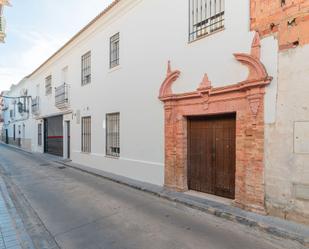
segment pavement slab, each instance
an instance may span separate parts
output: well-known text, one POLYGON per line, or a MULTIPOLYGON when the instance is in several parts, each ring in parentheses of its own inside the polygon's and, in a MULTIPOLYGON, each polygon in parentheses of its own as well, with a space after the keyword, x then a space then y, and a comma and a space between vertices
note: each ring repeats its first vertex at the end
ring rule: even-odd
POLYGON ((24 225, 21 219, 18 214, 16 209, 10 197, 6 186, 1 176, 0 179, 0 249, 34 249, 33 244, 31 239, 25 230, 24 225))

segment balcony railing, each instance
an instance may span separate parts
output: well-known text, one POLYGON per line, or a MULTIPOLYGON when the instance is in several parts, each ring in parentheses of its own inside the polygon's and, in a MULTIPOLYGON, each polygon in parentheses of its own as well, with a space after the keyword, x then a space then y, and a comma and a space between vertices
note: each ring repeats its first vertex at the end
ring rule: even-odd
POLYGON ((1 111, 3 112, 8 110, 10 108, 6 105, 2 105, 0 108, 1 111))
POLYGON ((55 88, 55 103, 56 107, 60 109, 67 108, 69 105, 69 85, 68 85, 65 83, 61 85, 60 86, 55 88))
POLYGON ((0 42, 4 42, 4 39, 6 35, 5 34, 5 19, 4 17, 0 15, 0 42))
POLYGON ((32 103, 31 108, 32 106, 31 111, 32 109, 32 114, 37 115, 38 115, 40 111, 39 104, 39 98, 38 96, 36 97, 33 99, 32 98, 32 103))

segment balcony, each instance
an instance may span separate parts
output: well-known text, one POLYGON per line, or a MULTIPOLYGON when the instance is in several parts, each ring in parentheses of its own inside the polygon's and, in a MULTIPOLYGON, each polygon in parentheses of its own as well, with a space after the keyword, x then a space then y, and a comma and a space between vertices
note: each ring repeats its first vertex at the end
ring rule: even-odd
POLYGON ((64 109, 69 107, 69 85, 65 83, 61 85, 60 86, 55 88, 55 106, 60 109, 64 109))
POLYGON ((5 18, 2 16, 0 16, 0 42, 4 42, 4 38, 6 37, 5 32, 5 18))
POLYGON ((33 115, 39 115, 40 110, 39 109, 39 98, 38 96, 32 99, 32 101, 31 110, 33 115))
POLYGON ((7 111, 9 108, 7 105, 2 105, 1 107, 0 105, 0 110, 3 112, 7 111))

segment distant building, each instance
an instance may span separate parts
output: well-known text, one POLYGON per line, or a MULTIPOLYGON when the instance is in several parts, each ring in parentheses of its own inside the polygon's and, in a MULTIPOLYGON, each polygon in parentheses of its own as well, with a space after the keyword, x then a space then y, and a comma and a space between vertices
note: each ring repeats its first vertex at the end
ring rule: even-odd
POLYGON ((8 93, 5 91, 4 91, 0 93, 0 139, 1 137, 3 141, 7 141, 5 139, 5 133, 4 124, 5 118, 4 116, 7 109, 7 107, 4 96, 8 93))
POLYGON ((10 6, 10 4, 8 0, 0 0, 0 42, 4 42, 4 40, 6 36, 5 29, 6 23, 3 13, 4 6, 10 6))

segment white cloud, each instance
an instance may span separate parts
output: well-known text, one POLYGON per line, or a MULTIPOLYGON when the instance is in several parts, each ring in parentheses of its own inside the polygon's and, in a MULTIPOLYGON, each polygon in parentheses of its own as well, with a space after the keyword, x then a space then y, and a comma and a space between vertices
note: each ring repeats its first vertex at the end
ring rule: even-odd
POLYGON ((8 32, 7 47, 0 47, 0 90, 9 89, 10 85, 18 83, 23 77, 29 74, 33 71, 49 57, 55 52, 71 37, 111 2, 111 0, 93 0, 89 1, 79 0, 44 0, 44 3, 36 4, 37 0, 29 0, 29 3, 25 4, 24 1, 17 2, 10 10, 11 16, 7 31, 8 32))
POLYGON ((24 32, 20 32, 16 29, 17 30, 12 31, 18 33, 19 38, 22 42, 26 42, 28 48, 20 53, 16 51, 10 54, 11 57, 15 58, 13 65, 8 65, 0 68, 0 91, 9 89, 10 85, 18 83, 21 79, 32 72, 36 68, 41 64, 55 52, 68 38, 64 35, 54 35, 52 36, 46 33, 41 33, 34 31, 24 32))

